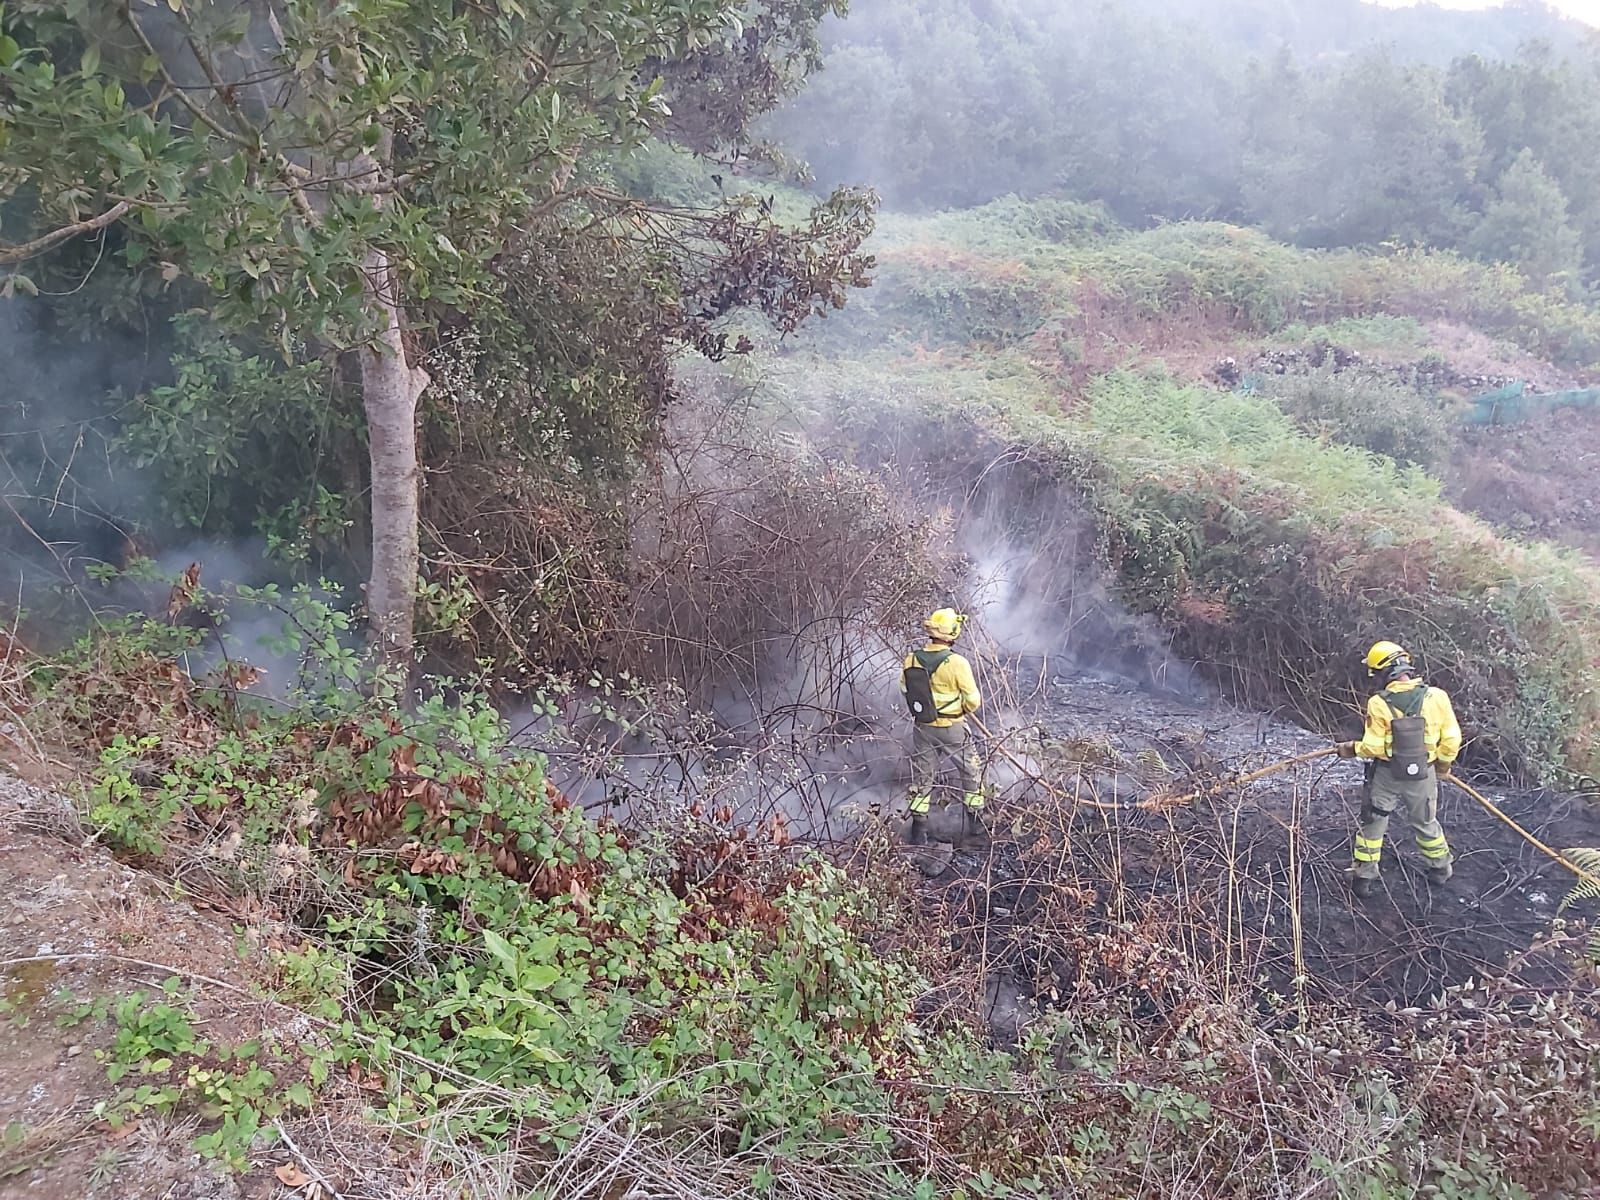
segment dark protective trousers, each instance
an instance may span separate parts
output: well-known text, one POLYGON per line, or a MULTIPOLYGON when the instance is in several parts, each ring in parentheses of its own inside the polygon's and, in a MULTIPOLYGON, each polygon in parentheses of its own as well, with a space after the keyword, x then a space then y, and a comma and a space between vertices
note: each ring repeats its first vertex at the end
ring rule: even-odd
POLYGON ((1361 878, 1377 880, 1384 841, 1391 817, 1400 813, 1412 829, 1418 849, 1429 871, 1442 871, 1452 865, 1452 855, 1437 815, 1439 784, 1435 770, 1431 765, 1423 777, 1415 780, 1399 780, 1392 775, 1386 763, 1370 764, 1360 827, 1355 839, 1354 852, 1354 874, 1361 878))
POLYGON ((958 771, 966 805, 970 809, 981 809, 984 803, 980 777, 981 765, 965 720, 959 720, 950 725, 941 727, 925 724, 914 724, 912 738, 912 784, 908 808, 913 815, 925 815, 929 812, 934 781, 941 758, 948 756, 954 759, 958 771))

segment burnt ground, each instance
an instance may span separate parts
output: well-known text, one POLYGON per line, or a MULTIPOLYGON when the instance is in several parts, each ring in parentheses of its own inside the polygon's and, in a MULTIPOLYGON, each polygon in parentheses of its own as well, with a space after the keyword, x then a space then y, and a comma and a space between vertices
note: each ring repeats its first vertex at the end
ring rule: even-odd
POLYGON ((1445 475, 1447 497, 1454 503, 1515 534, 1540 537, 1570 545, 1600 560, 1600 410, 1565 410, 1519 425, 1475 430, 1465 433, 1445 475))
MULTIPOLYGON (((1184 951, 1197 968, 1227 988, 1252 990, 1265 1005, 1294 994, 1298 976, 1307 996, 1348 1001, 1364 1007, 1420 1005, 1449 985, 1508 971, 1535 989, 1571 983, 1571 963, 1535 949, 1573 880, 1454 786, 1444 786, 1440 814, 1457 856, 1455 877, 1440 889, 1428 886, 1404 822, 1392 822, 1380 893, 1362 902, 1350 896, 1346 875, 1360 802, 1360 766, 1326 758, 1244 788, 1224 789, 1169 812, 1105 811, 1047 797, 1025 780, 1012 780, 993 810, 993 846, 959 850, 938 882, 944 903, 968 914, 987 961, 1008 974, 1017 993, 1048 1001, 1085 985, 1081 933, 1135 926, 1184 951)), ((1008 740, 1043 777, 1062 782, 1066 792, 1106 800, 1190 792, 1195 777, 1213 779, 1326 747, 1327 741, 1289 724, 1206 700, 1150 694, 1129 683, 1066 674, 1051 684, 1039 729, 1008 740)), ((1484 793, 1538 837, 1557 848, 1600 845, 1600 802, 1579 796, 1494 789, 1484 793)))

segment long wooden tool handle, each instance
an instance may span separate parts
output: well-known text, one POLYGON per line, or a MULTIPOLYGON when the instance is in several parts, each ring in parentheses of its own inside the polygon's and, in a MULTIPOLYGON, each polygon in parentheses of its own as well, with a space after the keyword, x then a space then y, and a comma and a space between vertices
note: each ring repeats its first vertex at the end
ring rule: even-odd
POLYGON ((1587 882, 1600 886, 1600 878, 1573 862, 1563 854, 1547 845, 1532 834, 1481 793, 1452 773, 1444 777, 1464 792, 1535 848, 1587 882))
MULTIPOLYGON (((1222 781, 1218 786, 1229 788, 1240 787, 1300 765, 1337 754, 1337 747, 1326 747, 1320 750, 1277 762, 1252 772, 1222 781)), ((1205 791, 1197 791, 1168 801, 1155 798, 1140 803, 1153 807, 1177 807, 1192 803, 1204 795, 1205 791)))

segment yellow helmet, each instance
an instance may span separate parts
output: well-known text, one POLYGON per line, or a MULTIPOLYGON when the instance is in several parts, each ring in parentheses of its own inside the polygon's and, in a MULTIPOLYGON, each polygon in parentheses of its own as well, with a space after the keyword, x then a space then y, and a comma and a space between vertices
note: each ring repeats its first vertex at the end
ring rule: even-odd
POLYGON ((1375 643, 1367 653, 1365 661, 1370 675, 1376 675, 1390 670, 1403 660, 1410 667, 1409 655, 1403 647, 1392 641, 1383 640, 1375 643))
POLYGON ((953 641, 960 635, 966 618, 965 614, 960 613, 952 608, 942 608, 932 613, 923 623, 924 629, 931 635, 937 638, 953 641))

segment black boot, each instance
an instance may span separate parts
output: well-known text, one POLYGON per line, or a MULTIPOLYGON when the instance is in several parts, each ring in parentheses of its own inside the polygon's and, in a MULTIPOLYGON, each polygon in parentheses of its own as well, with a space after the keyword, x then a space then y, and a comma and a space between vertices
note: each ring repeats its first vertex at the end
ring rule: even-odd
POLYGON ((911 819, 906 838, 907 845, 920 846, 927 844, 927 829, 928 819, 925 814, 913 814, 911 819))
POLYGON ((1353 876, 1351 883, 1352 894, 1358 899, 1367 899, 1376 892, 1379 880, 1362 876, 1353 876))
POLYGON ((1448 864, 1441 868, 1426 870, 1426 882, 1431 886, 1437 887, 1445 884, 1453 877, 1453 866, 1448 864))

